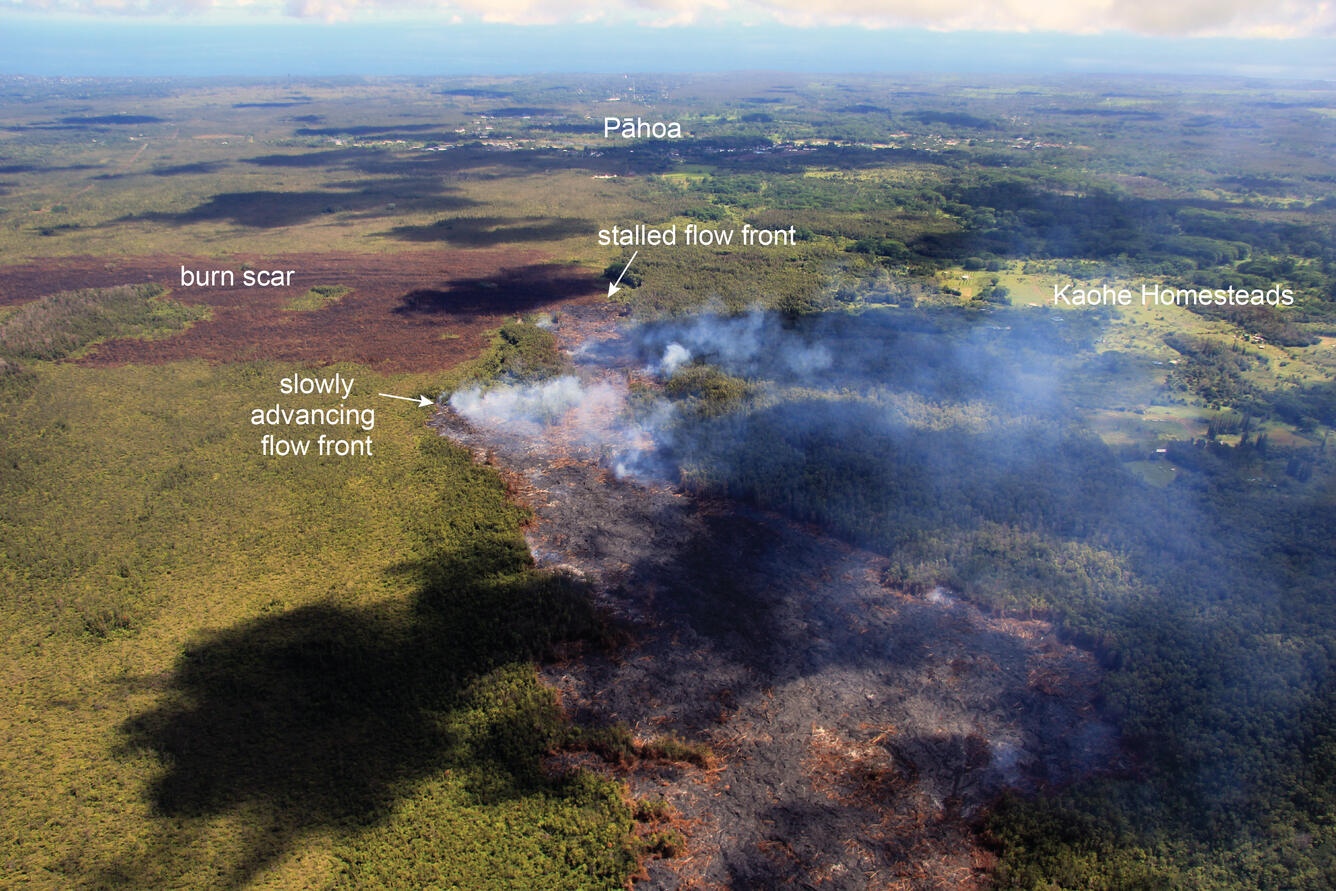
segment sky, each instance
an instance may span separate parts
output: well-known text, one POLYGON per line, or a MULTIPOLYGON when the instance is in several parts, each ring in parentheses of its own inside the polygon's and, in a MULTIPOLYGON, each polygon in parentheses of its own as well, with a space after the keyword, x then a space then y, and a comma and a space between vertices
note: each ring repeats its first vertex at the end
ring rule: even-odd
POLYGON ((782 70, 803 71, 954 71, 1013 73, 1235 74, 1268 77, 1336 79, 1336 0, 636 0, 0 0, 0 73, 57 76, 195 75, 486 74, 561 72, 782 70))

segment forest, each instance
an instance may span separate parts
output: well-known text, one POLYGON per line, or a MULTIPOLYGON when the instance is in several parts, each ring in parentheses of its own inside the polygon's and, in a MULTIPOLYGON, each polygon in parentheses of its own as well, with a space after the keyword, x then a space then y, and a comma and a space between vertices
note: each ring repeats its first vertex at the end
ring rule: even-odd
MULTIPOLYGON (((588 721, 561 681, 613 665, 675 670, 673 646, 643 651, 609 598, 660 605, 669 619, 693 607, 726 632, 762 629, 763 596, 745 622, 671 599, 674 558, 688 579, 711 578, 722 541, 767 592, 798 586, 766 565, 766 542, 802 540, 803 582, 856 553, 880 573, 868 584, 906 614, 948 598, 990 622, 1046 629, 1093 666, 1091 715, 1110 726, 1118 754, 1076 776, 1011 788, 963 817, 981 881, 1009 888, 1322 888, 1336 878, 1336 462, 1328 442, 1336 423, 1336 98, 1329 85, 1249 79, 668 74, 190 81, 0 78, 0 581, 14 743, 0 759, 2 882, 46 887, 319 886, 622 887, 712 845, 708 820, 688 820, 634 774, 646 764, 705 787, 743 760, 676 733, 588 721), (517 452, 556 482, 545 492, 486 446, 472 450, 437 435, 452 393, 577 378, 594 368, 630 422, 601 405, 563 453, 517 452), (244 421, 284 375, 339 372, 375 394, 429 394, 436 406, 376 402, 376 461, 269 462, 244 421), (1055 307, 1053 289, 1068 286, 1292 289, 1293 307, 1055 307), (657 553, 648 592, 567 565, 617 545, 686 505, 710 539, 657 553), (688 225, 794 230, 793 244, 644 250, 636 256, 596 244, 600 228, 688 225), (581 477, 577 445, 606 456, 621 442, 586 442, 595 420, 645 433, 664 477, 637 481, 600 464, 581 477), (169 287, 181 266, 298 270, 290 287, 261 290, 169 287), (603 140, 604 115, 681 121, 683 139, 603 140), (562 523, 545 552, 541 513, 589 485, 590 529, 562 523), (610 366, 571 331, 626 348, 610 366)), ((871 814, 894 815, 914 778, 880 768, 857 775, 871 814)), ((708 703, 713 729, 746 704, 731 686, 708 703)), ((912 761, 875 727, 859 752, 912 761)), ((976 739, 959 733, 962 764, 981 760, 976 739)))
MULTIPOLYGON (((688 406, 671 438, 683 482, 691 489, 728 495, 814 523, 892 558, 887 582, 921 592, 944 587, 992 610, 1053 618, 1069 638, 1093 650, 1106 670, 1102 698, 1137 758, 1136 775, 1097 775, 1037 799, 1011 798, 988 819, 987 831, 1004 855, 996 876, 1003 887, 1299 887, 1331 874, 1333 797, 1326 739, 1336 645, 1330 592, 1336 571, 1328 535, 1336 518, 1326 446, 1282 446, 1269 441, 1264 424, 1304 412, 1306 430, 1335 423, 1329 389, 1271 392, 1242 382, 1241 369, 1258 360, 1210 342, 1167 336, 1168 346, 1185 358, 1164 380, 1162 396, 1187 391, 1198 403, 1231 409, 1201 437, 1168 443, 1161 458, 1181 471, 1169 486, 1153 485, 1127 467, 1139 450, 1109 446, 1093 432, 1090 419, 1119 397, 1105 391, 1092 401, 1083 383, 1107 378, 1096 344, 1113 320, 1092 314, 1063 326, 1020 310, 979 317, 964 310, 891 310, 806 315, 770 326, 756 362, 704 350, 666 382, 666 393, 688 406), (785 357, 820 344, 830 361, 816 372, 785 357)), ((678 322, 651 323, 643 336, 647 356, 669 341, 691 342, 678 322)))

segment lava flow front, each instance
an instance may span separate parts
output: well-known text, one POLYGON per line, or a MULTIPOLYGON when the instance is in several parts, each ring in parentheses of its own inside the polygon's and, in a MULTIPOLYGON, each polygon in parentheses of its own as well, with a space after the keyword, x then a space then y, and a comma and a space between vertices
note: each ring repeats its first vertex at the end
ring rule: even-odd
POLYGON ((684 852, 649 864, 646 887, 767 886, 910 888, 982 888, 992 858, 975 832, 979 816, 1004 788, 1030 789, 1108 767, 1119 758, 1114 733, 1094 710, 1098 669, 1089 653, 1060 642, 1046 622, 993 617, 939 589, 919 597, 883 584, 887 561, 806 526, 724 499, 690 495, 677 488, 653 438, 670 427, 628 396, 654 376, 617 344, 622 334, 598 307, 564 311, 556 331, 576 361, 577 375, 536 387, 457 394, 432 424, 520 480, 519 492, 535 511, 529 543, 540 565, 580 575, 591 584, 601 605, 630 626, 632 641, 615 653, 582 656, 544 669, 574 718, 585 723, 625 723, 638 739, 670 734, 709 746, 716 765, 652 764, 627 776, 635 794, 665 797, 688 834, 684 852))

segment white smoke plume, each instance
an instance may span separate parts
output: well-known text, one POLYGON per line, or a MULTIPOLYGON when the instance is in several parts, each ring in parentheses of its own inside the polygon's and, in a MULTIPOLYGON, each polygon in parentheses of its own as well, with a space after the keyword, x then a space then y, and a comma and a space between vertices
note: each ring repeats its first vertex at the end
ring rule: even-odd
POLYGON ((584 384, 575 376, 565 375, 550 380, 531 384, 507 384, 488 389, 477 387, 454 392, 449 401, 450 406, 476 425, 516 434, 535 435, 545 428, 559 424, 583 423, 592 428, 599 426, 595 420, 616 413, 624 403, 626 395, 607 383, 584 384))
POLYGON ((632 406, 625 380, 615 377, 585 381, 571 374, 546 381, 459 390, 449 396, 449 406, 475 426, 487 431, 492 438, 504 441, 525 440, 525 448, 576 455, 603 463, 620 478, 662 479, 667 472, 667 465, 659 456, 659 451, 668 440, 674 413, 673 405, 663 400, 650 400, 645 405, 632 406))
POLYGON ((653 373, 669 377, 688 361, 698 359, 717 365, 730 374, 749 376, 768 369, 781 369, 789 375, 805 378, 830 368, 832 357, 827 347, 819 342, 811 342, 795 336, 786 336, 776 315, 755 309, 743 315, 729 317, 711 314, 698 316, 686 322, 676 322, 664 327, 649 326, 642 332, 647 348, 666 340, 660 361, 649 369, 653 373))
POLYGON ((671 376, 683 365, 689 362, 691 358, 691 352, 677 342, 672 342, 665 349, 662 359, 652 370, 656 373, 666 376, 671 376))

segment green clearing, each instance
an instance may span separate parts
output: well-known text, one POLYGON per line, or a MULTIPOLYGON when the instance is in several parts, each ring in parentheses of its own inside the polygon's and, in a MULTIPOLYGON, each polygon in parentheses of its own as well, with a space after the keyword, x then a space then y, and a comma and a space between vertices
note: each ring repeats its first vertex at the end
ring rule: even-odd
POLYGON ((1124 464, 1126 469, 1148 484, 1162 488, 1169 486, 1178 477, 1174 467, 1166 461, 1131 461, 1124 464))
POLYGON ((351 293, 351 289, 345 286, 337 285, 316 285, 304 293, 293 298, 286 303, 283 308, 288 311, 305 312, 318 310, 336 303, 351 293))

